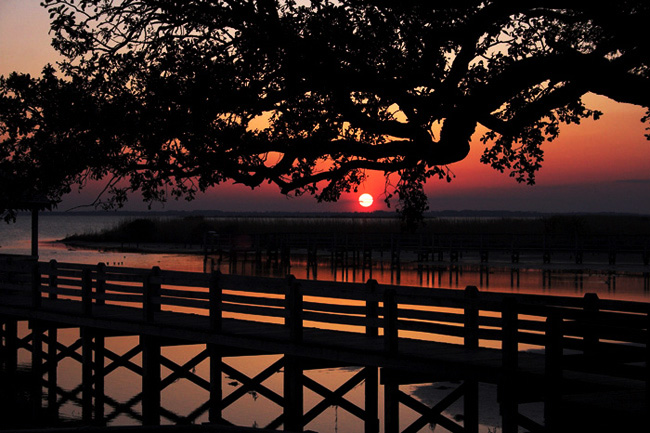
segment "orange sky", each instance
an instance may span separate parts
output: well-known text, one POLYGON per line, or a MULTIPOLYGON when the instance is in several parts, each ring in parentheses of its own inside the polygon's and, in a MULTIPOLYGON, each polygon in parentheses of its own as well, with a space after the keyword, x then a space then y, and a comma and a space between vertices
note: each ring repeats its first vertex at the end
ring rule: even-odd
MULTIPOLYGON (((639 119, 645 114, 642 108, 613 102, 597 95, 588 95, 585 100, 589 108, 601 110, 604 114, 599 121, 587 121, 578 126, 563 126, 559 139, 544 145, 545 161, 534 186, 520 185, 505 174, 501 174, 478 162, 484 145, 477 140, 473 140, 470 155, 463 161, 450 166, 456 177, 451 183, 432 179, 426 186, 432 210, 516 210, 578 212, 586 211, 593 212, 609 211, 650 213, 650 142, 644 138, 645 128, 639 119)), ((56 62, 57 55, 49 45, 47 12, 39 6, 40 0, 1 0, 0 5, 0 75, 6 75, 13 70, 38 74, 44 64, 56 62)), ((288 199, 280 195, 274 186, 266 186, 254 191, 240 186, 223 186, 213 190, 189 204, 183 201, 168 203, 163 209, 276 210, 303 211, 364 211, 357 203, 358 194, 345 197, 337 204, 319 204, 311 197, 288 199)), ((384 188, 383 178, 380 173, 371 173, 369 179, 359 193, 367 192, 375 196, 375 202, 368 210, 386 210, 381 198, 384 188)), ((61 210, 90 201, 89 195, 72 193, 60 207, 61 210)), ((129 206, 134 209, 143 208, 134 198, 129 206)))

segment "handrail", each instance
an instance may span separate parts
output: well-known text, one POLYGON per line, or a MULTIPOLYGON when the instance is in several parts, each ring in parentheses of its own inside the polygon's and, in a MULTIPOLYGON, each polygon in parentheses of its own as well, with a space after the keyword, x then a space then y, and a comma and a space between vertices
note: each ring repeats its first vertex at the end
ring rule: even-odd
POLYGON ((438 341, 474 349, 481 347, 502 347, 505 365, 516 365, 520 348, 538 348, 561 359, 547 363, 550 369, 576 367, 575 363, 561 361, 567 358, 559 348, 573 350, 592 368, 604 362, 617 362, 628 375, 631 370, 626 364, 631 361, 644 362, 646 371, 650 362, 650 302, 600 300, 595 294, 573 297, 521 294, 485 293, 472 286, 462 290, 438 289, 378 284, 374 279, 364 283, 348 283, 260 277, 168 271, 157 268, 143 269, 50 262, 17 267, 13 273, 3 267, 0 293, 27 295, 35 309, 41 308, 43 296, 79 302, 82 315, 92 316, 94 309, 101 305, 120 304, 142 309, 142 321, 155 323, 161 312, 179 312, 192 307, 193 313, 209 316, 212 332, 222 332, 224 320, 231 318, 258 322, 284 323, 295 343, 302 342, 306 321, 311 327, 342 329, 348 332, 364 333, 373 338, 383 335, 385 351, 396 355, 404 338, 438 341))

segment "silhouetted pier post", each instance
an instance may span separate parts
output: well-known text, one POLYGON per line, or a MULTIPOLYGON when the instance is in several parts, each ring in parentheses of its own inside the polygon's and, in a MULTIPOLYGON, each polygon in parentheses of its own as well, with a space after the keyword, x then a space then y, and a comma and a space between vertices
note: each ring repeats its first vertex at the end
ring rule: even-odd
POLYGON ((95 293, 95 303, 98 305, 105 305, 105 295, 106 273, 106 265, 103 263, 98 263, 96 270, 95 293))
POLYGON ((48 284, 49 290, 48 299, 57 299, 58 297, 56 291, 58 287, 58 264, 56 260, 52 259, 49 263, 49 267, 48 284))
MULTIPOLYGON (((57 352, 58 330, 56 326, 49 326, 47 332, 47 377, 47 387, 48 409, 50 419, 58 419, 57 389, 58 373, 58 361, 57 352)), ((58 264, 56 260, 52 259, 49 263, 48 278, 48 298, 52 300, 58 299, 57 288, 58 290, 58 264)))
POLYGON ((222 370, 222 355, 220 347, 210 343, 207 347, 209 354, 210 375, 209 394, 209 402, 208 417, 210 423, 223 423, 221 401, 222 403, 223 393, 221 376, 222 370))
POLYGON ((290 338, 292 342, 297 343, 302 342, 303 332, 303 306, 302 294, 300 285, 292 274, 287 277, 286 314, 285 324, 289 327, 290 338))
POLYGON ((29 324, 32 334, 31 345, 32 343, 31 358, 31 384, 30 388, 31 398, 31 415, 37 419, 41 417, 42 403, 42 392, 43 370, 43 327, 39 320, 31 320, 29 324))
POLYGON ((391 355, 397 354, 398 350, 398 324, 396 294, 395 289, 389 289, 384 292, 384 303, 383 307, 384 317, 384 348, 387 353, 391 355))
POLYGON ((480 265, 479 270, 480 277, 480 281, 479 283, 482 288, 484 284, 486 288, 489 288, 489 279, 490 269, 489 267, 484 265, 480 265))
POLYGON ((48 410, 50 419, 58 419, 57 390, 57 386, 58 376, 57 372, 58 368, 57 349, 57 343, 58 331, 55 326, 49 326, 47 332, 47 388, 48 410))
POLYGON ((221 276, 221 271, 212 271, 209 282, 209 306, 210 328, 212 332, 219 333, 222 329, 222 292, 219 283, 221 276))
POLYGON ((516 376, 518 364, 518 316, 516 299, 513 297, 508 297, 503 300, 502 313, 502 330, 503 334, 502 349, 502 360, 503 378, 500 384, 501 389, 500 396, 500 404, 503 423, 503 433, 516 433, 518 429, 517 416, 518 418, 518 407, 516 399, 516 376))
POLYGON ((384 386, 384 433, 399 433, 399 383, 397 379, 391 371, 383 368, 382 373, 382 382, 384 386))
POLYGON ((39 265, 39 263, 35 261, 32 265, 31 272, 31 289, 32 307, 36 309, 40 308, 42 299, 41 290, 41 275, 39 265))
POLYGON ((378 337, 378 318, 377 281, 372 279, 369 279, 366 284, 366 289, 368 296, 366 302, 366 335, 370 337, 378 337))
POLYGON ((303 371, 301 364, 300 359, 294 356, 286 355, 284 358, 285 362, 284 369, 284 430, 295 432, 303 431, 303 423, 302 421, 304 409, 303 396, 303 385, 302 381, 303 371))
POLYGON ((542 270, 542 288, 544 289, 549 288, 550 290, 551 286, 551 270, 543 269, 542 270))
POLYGON ((597 352, 597 348, 599 340, 595 327, 598 323, 599 301, 598 295, 594 293, 588 293, 584 295, 584 323, 585 327, 584 334, 584 354, 589 359, 593 359, 597 352))
POLYGON ((584 284, 583 270, 578 270, 574 275, 574 287, 576 291, 577 292, 578 292, 582 291, 584 284))
POLYGON ((311 244, 308 246, 307 257, 307 278, 309 278, 310 271, 313 275, 314 279, 317 277, 318 259, 318 253, 317 246, 311 244))
POLYGON ((144 320, 148 322, 153 322, 155 313, 160 311, 160 303, 155 302, 160 294, 160 267, 154 266, 148 275, 145 275, 143 289, 143 310, 144 320))
POLYGON ((645 358, 646 368, 645 370, 646 374, 645 381, 645 385, 647 409, 647 413, 650 413, 650 310, 646 314, 646 321, 645 344, 645 358))
POLYGON ((91 269, 87 268, 82 271, 82 307, 83 315, 88 317, 92 317, 92 305, 93 301, 92 284, 92 273, 91 269))
POLYGON ((379 433, 379 420, 378 395, 379 382, 377 367, 364 367, 364 374, 365 410, 364 429, 364 433, 379 433))
MULTIPOLYGON (((477 287, 473 286, 468 286, 465 290, 464 329, 464 344, 466 348, 473 349, 478 349, 479 345, 479 319, 478 298, 479 292, 477 287)), ((478 381, 468 376, 465 381, 464 406, 464 424, 466 433, 478 433, 479 419, 478 415, 479 407, 479 402, 478 381)))
POLYGON ((510 278, 511 286, 512 288, 521 286, 520 285, 520 273, 518 268, 511 268, 511 280, 510 278))
MULTIPOLYGON (((364 367, 364 376, 365 408, 364 433, 377 433, 379 430, 378 407, 378 389, 379 385, 378 374, 378 367, 364 367)), ((366 289, 368 294, 366 302, 366 335, 369 337, 378 337, 378 309, 377 288, 378 284, 376 280, 369 279, 366 284, 366 289)))
POLYGON ((544 420, 545 426, 548 431, 553 431, 561 421, 558 416, 559 401, 562 378, 562 361, 563 351, 562 342, 563 334, 562 325, 563 319, 558 311, 551 311, 548 316, 546 322, 545 363, 544 400, 544 420))
POLYGON ((94 399, 94 423, 97 425, 104 425, 105 382, 105 333, 98 329, 93 330, 94 338, 94 354, 93 365, 94 387, 93 391, 94 399))
MULTIPOLYGON (((93 337, 92 330, 86 326, 80 329, 82 344, 82 420, 87 424, 91 424, 93 413, 93 362, 93 337)), ((86 273, 84 269, 84 276, 86 273)))
POLYGON ((143 425, 160 425, 161 394, 160 390, 161 374, 161 345, 155 337, 147 336, 140 336, 140 342, 142 349, 142 390, 143 394, 142 405, 142 411, 143 425))

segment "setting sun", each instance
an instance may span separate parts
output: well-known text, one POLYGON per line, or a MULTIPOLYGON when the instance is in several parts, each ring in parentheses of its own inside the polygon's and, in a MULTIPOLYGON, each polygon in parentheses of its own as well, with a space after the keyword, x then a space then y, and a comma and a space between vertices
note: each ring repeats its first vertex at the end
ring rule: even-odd
POLYGON ((372 205, 374 200, 372 196, 373 195, 367 194, 369 193, 365 193, 359 196, 359 204, 363 207, 368 207, 372 205))

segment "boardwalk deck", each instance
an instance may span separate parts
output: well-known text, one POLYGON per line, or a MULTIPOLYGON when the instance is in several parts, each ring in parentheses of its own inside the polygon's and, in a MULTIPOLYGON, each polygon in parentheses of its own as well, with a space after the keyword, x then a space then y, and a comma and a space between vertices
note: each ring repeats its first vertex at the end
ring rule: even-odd
MULTIPOLYGON (((42 326, 73 326, 116 334, 138 335, 156 339, 157 344, 200 344, 248 353, 275 354, 322 363, 380 368, 384 384, 422 383, 440 380, 459 380, 470 385, 477 382, 493 383, 499 386, 505 432, 516 431, 520 424, 547 431, 568 431, 597 419, 598 426, 624 426, 634 422, 650 426, 648 409, 650 304, 600 300, 591 294, 584 298, 480 293, 474 287, 463 291, 379 285, 370 280, 367 284, 340 283, 189 273, 52 263, 6 263, 0 269, 0 316, 6 320, 29 320, 42 326), (546 413, 546 425, 538 425, 517 413, 517 404, 531 401, 544 402, 546 413), (570 412, 575 423, 558 422, 570 412)), ((469 422, 451 431, 475 431, 469 422)), ((396 431, 387 415, 386 432, 396 431)))

